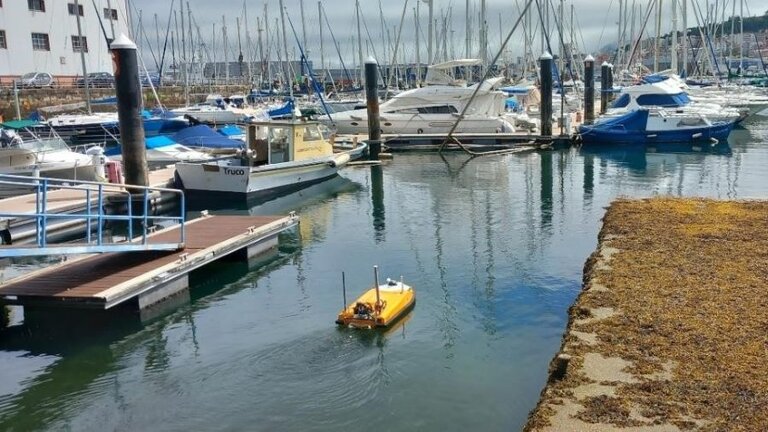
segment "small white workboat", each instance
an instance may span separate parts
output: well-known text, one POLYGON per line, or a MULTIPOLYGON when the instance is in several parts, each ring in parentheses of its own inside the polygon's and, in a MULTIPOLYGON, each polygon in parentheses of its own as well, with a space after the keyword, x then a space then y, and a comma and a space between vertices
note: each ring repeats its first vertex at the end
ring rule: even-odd
POLYGON ((324 138, 319 128, 319 123, 305 120, 288 120, 284 121, 257 122, 247 125, 246 137, 247 149, 235 157, 206 163, 188 163, 182 162, 176 164, 176 178, 177 186, 191 192, 246 194, 250 196, 272 194, 285 190, 299 188, 331 177, 350 161, 350 154, 360 150, 356 148, 349 151, 334 153, 332 144, 324 138))

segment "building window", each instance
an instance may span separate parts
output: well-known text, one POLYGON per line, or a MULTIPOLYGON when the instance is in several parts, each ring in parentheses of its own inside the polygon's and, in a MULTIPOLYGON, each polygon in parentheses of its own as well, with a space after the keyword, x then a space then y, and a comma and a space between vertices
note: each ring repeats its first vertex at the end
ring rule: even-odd
POLYGON ((0 30, 0 49, 7 49, 7 45, 6 36, 5 30, 0 30))
POLYGON ((28 8, 30 11, 34 11, 45 12, 45 1, 43 0, 27 0, 28 2, 28 8))
POLYGON ((72 35, 74 36, 71 36, 72 46, 73 52, 84 52, 88 52, 87 38, 84 35, 82 38, 78 38, 80 37, 72 35))
POLYGON ((76 5, 73 3, 69 3, 68 5, 68 9, 69 15, 75 15, 75 11, 77 7, 77 10, 80 17, 84 16, 84 10, 82 5, 76 5))
POLYGON ((40 33, 31 33, 33 50, 44 51, 50 51, 50 47, 49 38, 48 34, 40 33))
POLYGON ((116 9, 105 8, 103 9, 104 19, 107 19, 115 21, 118 20, 118 13, 116 9))

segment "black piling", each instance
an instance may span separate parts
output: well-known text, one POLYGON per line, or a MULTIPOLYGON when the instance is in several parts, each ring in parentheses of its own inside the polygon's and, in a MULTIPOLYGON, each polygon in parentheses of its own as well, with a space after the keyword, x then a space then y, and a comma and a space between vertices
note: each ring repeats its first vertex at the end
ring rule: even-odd
POLYGON ((553 58, 550 53, 546 52, 540 58, 540 79, 541 83, 540 87, 541 97, 540 107, 541 123, 540 133, 544 137, 552 137, 552 66, 553 58))
POLYGON ((369 150, 369 160, 378 160, 381 149, 381 133, 379 109, 378 88, 378 66, 375 58, 369 57, 365 62, 365 86, 367 105, 367 111, 369 138, 368 142, 369 150))
POLYGON ((585 85, 584 100, 584 120, 585 124, 592 124, 594 121, 594 92, 595 88, 594 69, 595 63, 594 58, 589 54, 584 61, 584 81, 585 85))
POLYGON ((607 62, 603 62, 601 66, 601 101, 600 114, 604 114, 607 110, 608 100, 608 95, 610 90, 609 83, 610 66, 607 62))
POLYGON ((148 169, 146 157, 144 125, 141 114, 142 98, 139 76, 137 49, 136 45, 125 35, 120 35, 110 46, 113 58, 117 105, 124 172, 124 177, 126 184, 148 186, 148 169))

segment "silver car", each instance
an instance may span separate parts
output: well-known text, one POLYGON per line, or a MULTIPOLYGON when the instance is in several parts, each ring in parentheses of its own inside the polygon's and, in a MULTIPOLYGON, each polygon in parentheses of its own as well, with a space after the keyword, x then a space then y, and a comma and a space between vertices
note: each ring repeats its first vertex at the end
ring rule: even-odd
POLYGON ((20 87, 25 88, 34 88, 53 87, 56 85, 56 81, 52 74, 44 72, 32 72, 23 75, 18 82, 20 87))

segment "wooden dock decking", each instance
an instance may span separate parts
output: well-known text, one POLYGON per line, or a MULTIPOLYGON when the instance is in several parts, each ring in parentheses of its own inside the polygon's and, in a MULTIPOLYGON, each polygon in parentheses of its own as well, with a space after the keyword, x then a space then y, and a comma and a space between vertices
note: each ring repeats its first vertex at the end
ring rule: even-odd
MULTIPOLYGON (((252 248, 265 241, 270 243, 269 247, 276 245, 277 234, 297 224, 298 217, 292 215, 284 217, 262 216, 208 216, 186 223, 186 240, 184 249, 172 252, 134 252, 110 253, 89 256, 58 264, 0 284, 0 298, 5 298, 7 302, 26 305, 34 304, 58 306, 69 306, 107 309, 139 295, 140 308, 149 304, 142 304, 141 297, 175 282, 174 291, 187 288, 186 277, 189 272, 222 257, 243 249, 252 248), (183 277, 184 281, 180 284, 176 282, 183 277)), ((172 242, 178 239, 178 225, 149 236, 152 242, 172 242)), ((151 296, 153 301, 174 293, 151 296)))

